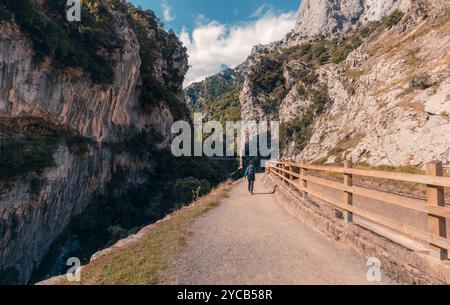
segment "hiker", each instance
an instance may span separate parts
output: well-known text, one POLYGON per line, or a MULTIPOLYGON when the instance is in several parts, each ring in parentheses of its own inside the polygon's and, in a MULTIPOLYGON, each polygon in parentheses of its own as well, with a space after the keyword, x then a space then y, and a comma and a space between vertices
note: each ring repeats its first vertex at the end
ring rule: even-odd
POLYGON ((247 177, 248 181, 248 191, 253 195, 254 184, 256 179, 256 169, 254 165, 254 162, 255 161, 251 160, 249 165, 246 170, 244 176, 247 177))

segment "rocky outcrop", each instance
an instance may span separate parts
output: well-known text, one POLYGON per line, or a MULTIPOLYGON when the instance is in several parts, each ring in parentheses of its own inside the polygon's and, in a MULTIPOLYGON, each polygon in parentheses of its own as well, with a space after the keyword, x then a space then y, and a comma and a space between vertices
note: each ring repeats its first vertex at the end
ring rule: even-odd
POLYGON ((385 0, 381 1, 375 0, 306 0, 302 1, 294 31, 293 32, 294 36, 303 37, 310 37, 318 35, 331 35, 349 31, 357 22, 365 23, 369 21, 380 21, 382 17, 387 15, 396 9, 405 10, 410 4, 412 0, 385 0))
POLYGON ((291 33, 285 41, 260 48, 250 56, 247 76, 241 95, 242 115, 245 120, 262 119, 279 119, 287 129, 300 130, 306 135, 300 135, 294 131, 283 151, 284 158, 299 160, 333 163, 350 157, 356 162, 366 162, 373 165, 421 165, 432 160, 439 160, 449 164, 448 114, 450 107, 449 85, 450 81, 450 68, 449 3, 441 0, 422 0, 409 3, 405 1, 378 1, 376 7, 366 1, 303 1, 297 26, 294 32, 304 37, 300 38, 291 33), (359 35, 363 29, 368 31, 358 47, 350 52, 344 61, 334 63, 327 57, 319 58, 320 64, 305 67, 296 59, 286 59, 278 69, 278 75, 282 75, 279 83, 266 90, 261 90, 261 82, 272 76, 267 71, 275 71, 268 63, 308 43, 317 44, 320 39, 315 34, 323 35, 330 42, 336 32, 347 41, 351 41, 355 35, 359 35), (396 12, 397 21, 393 24, 388 21, 371 23, 367 28, 350 26, 364 20, 378 20, 398 8, 403 10, 402 14, 396 12), (311 109, 314 99, 311 93, 321 87, 327 90, 328 97, 323 109, 311 109), (312 69, 315 75, 312 81, 301 69, 312 69), (356 9, 356 3, 363 3, 363 8, 356 9), (303 119, 312 113, 312 120, 303 119), (305 137, 307 142, 298 142, 305 137))

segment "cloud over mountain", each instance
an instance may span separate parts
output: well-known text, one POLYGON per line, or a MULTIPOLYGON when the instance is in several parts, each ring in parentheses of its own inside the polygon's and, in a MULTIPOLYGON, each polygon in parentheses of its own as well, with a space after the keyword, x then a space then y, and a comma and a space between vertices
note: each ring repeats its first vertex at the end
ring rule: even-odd
POLYGON ((295 12, 283 13, 278 13, 272 10, 269 10, 256 20, 249 22, 229 25, 220 23, 216 21, 198 22, 191 35, 185 30, 181 31, 180 38, 188 50, 189 60, 191 67, 186 77, 185 85, 201 80, 208 76, 219 72, 224 65, 233 67, 243 62, 250 53, 253 46, 259 44, 266 44, 283 38, 294 27, 296 18, 295 12))

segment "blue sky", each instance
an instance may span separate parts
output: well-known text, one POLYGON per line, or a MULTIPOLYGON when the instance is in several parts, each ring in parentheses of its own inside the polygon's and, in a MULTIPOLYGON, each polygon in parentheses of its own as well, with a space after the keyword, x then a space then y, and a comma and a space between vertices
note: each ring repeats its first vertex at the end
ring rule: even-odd
POLYGON ((131 2, 144 8, 153 10, 165 25, 165 29, 173 29, 188 49, 190 69, 186 77, 185 85, 198 81, 221 70, 225 66, 233 67, 243 62, 250 53, 252 47, 260 43, 265 44, 281 39, 293 28, 295 20, 295 14, 300 4, 300 0, 227 0, 223 1, 213 0, 131 0, 131 2))
POLYGON ((296 0, 226 0, 224 1, 214 0, 132 0, 130 1, 136 5, 140 5, 143 9, 152 9, 156 14, 165 24, 167 29, 171 28, 178 34, 184 27, 189 30, 193 30, 195 26, 198 16, 202 15, 209 20, 214 20, 223 23, 238 23, 251 21, 257 19, 258 8, 261 8, 260 13, 264 12, 271 8, 282 12, 297 11, 300 1, 296 0), (169 16, 169 20, 165 20, 164 15, 164 7, 166 11, 170 11, 169 16))

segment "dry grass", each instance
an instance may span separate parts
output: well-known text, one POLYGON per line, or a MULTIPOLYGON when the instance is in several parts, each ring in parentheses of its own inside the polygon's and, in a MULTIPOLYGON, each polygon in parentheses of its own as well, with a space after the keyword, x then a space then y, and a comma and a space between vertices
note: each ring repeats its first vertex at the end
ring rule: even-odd
MULTIPOLYGON (((81 274, 81 285, 110 285, 123 284, 127 285, 150 284, 160 284, 163 280, 164 274, 171 262, 182 249, 191 233, 189 229, 191 225, 197 217, 204 214, 218 206, 221 200, 226 197, 231 185, 223 183, 207 196, 201 198, 193 204, 173 213, 168 219, 157 224, 139 240, 123 248, 118 249, 109 254, 103 256, 83 267, 81 274)), ((64 280, 60 280, 53 283, 59 285, 63 285, 72 284, 64 280)))
POLYGON ((418 54, 420 50, 416 49, 414 50, 409 50, 405 58, 405 63, 410 66, 413 67, 417 67, 421 65, 422 61, 422 60, 417 57, 417 53, 418 54))
POLYGON ((333 149, 329 150, 327 156, 324 158, 316 162, 318 164, 322 164, 326 162, 330 157, 335 156, 336 158, 336 162, 339 163, 341 162, 345 152, 348 149, 354 147, 364 139, 366 135, 365 133, 356 133, 351 135, 350 135, 340 140, 333 149))
POLYGON ((425 113, 425 102, 415 101, 411 98, 409 99, 405 99, 401 101, 397 104, 399 107, 408 108, 413 110, 418 113, 425 113))
POLYGON ((367 70, 363 69, 355 69, 347 68, 346 73, 349 78, 353 79, 357 79, 366 74, 367 74, 367 70))

